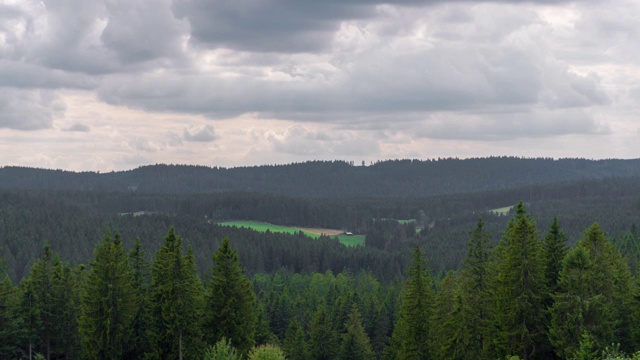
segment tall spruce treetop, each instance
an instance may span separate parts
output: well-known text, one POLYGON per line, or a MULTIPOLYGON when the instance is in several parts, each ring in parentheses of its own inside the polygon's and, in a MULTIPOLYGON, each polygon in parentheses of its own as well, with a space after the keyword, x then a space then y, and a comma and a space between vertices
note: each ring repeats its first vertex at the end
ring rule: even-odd
POLYGON ((371 347, 370 340, 366 333, 362 324, 362 319, 356 305, 353 304, 347 320, 345 323, 345 332, 342 336, 342 341, 338 355, 338 360, 364 360, 375 359, 375 354, 371 347))
POLYGON ((128 262, 128 258, 118 233, 113 240, 108 232, 95 251, 94 259, 91 265, 91 270, 84 288, 79 325, 82 344, 86 354, 93 359, 118 359, 122 358, 131 336, 131 323, 137 311, 138 303, 137 292, 133 285, 133 274, 128 262))
MULTIPOLYGON (((554 293, 559 290, 558 285, 559 275, 563 265, 562 263, 567 253, 567 244, 568 238, 561 230, 556 217, 555 216, 547 234, 544 239, 543 244, 545 263, 545 275, 549 292, 554 293)), ((546 304, 549 306, 552 304, 546 304)))
POLYGON ((541 358, 546 340, 543 317, 544 309, 543 301, 546 291, 544 268, 541 245, 537 233, 536 224, 527 214, 523 204, 519 202, 516 209, 516 215, 509 223, 505 231, 500 245, 497 249, 496 280, 493 287, 496 309, 494 313, 495 325, 498 331, 494 338, 494 342, 496 346, 496 355, 500 357, 516 355, 525 360, 541 358))
POLYGON ((206 322, 205 331, 207 340, 210 344, 214 344, 226 337, 241 353, 246 354, 255 345, 256 317, 256 297, 251 283, 246 277, 237 256, 236 252, 232 249, 228 238, 224 238, 221 246, 213 256, 215 265, 210 274, 210 281, 206 297, 206 322))
POLYGON ((451 338, 452 348, 457 350, 454 358, 461 359, 480 359, 489 340, 489 322, 491 311, 491 306, 489 294, 489 270, 491 259, 490 252, 491 242, 491 235, 485 232, 483 219, 479 219, 477 224, 467 245, 468 252, 467 257, 464 261, 456 296, 458 306, 455 322, 451 327, 458 329, 457 333, 451 338))
POLYGON ((408 271, 408 277, 400 309, 399 317, 394 330, 391 340, 396 359, 417 359, 422 360, 431 359, 430 343, 429 338, 431 309, 433 301, 433 297, 432 280, 427 268, 425 261, 419 247, 416 247, 413 253, 413 259, 408 271))
POLYGON ((6 268, 2 259, 0 259, 0 358, 7 359, 18 358, 18 346, 22 339, 21 329, 17 312, 17 292, 6 272, 6 268))
POLYGON ((192 252, 188 250, 185 256, 182 252, 182 238, 176 235, 174 229, 170 228, 162 246, 156 253, 151 272, 151 284, 149 288, 149 298, 150 320, 148 335, 152 350, 147 356, 151 359, 171 359, 198 358, 202 350, 200 320, 202 316, 203 300, 203 290, 201 282, 197 275, 192 252))

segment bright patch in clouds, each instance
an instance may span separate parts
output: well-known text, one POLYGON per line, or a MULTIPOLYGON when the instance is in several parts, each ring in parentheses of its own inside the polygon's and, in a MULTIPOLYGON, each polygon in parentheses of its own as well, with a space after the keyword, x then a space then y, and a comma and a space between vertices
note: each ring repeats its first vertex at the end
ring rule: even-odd
POLYGON ((465 157, 499 155, 602 158, 639 156, 640 51, 638 46, 640 3, 630 0, 594 0, 578 2, 546 0, 522 2, 486 1, 401 0, 393 2, 350 0, 311 2, 288 0, 238 1, 177 0, 131 1, 94 0, 0 1, 0 164, 101 171, 126 169, 150 163, 176 163, 233 166, 338 158, 358 162, 389 158, 465 157))

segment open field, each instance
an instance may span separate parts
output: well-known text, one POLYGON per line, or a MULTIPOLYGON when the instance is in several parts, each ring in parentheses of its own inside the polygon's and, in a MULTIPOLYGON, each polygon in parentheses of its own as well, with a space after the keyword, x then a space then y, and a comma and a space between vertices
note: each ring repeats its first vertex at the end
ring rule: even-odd
POLYGON ((300 228, 276 225, 257 221, 225 221, 216 223, 219 225, 226 226, 244 227, 261 232, 267 232, 265 231, 293 234, 297 233, 301 231, 306 235, 312 238, 319 238, 321 234, 338 238, 341 243, 346 246, 358 246, 364 244, 365 237, 362 235, 343 235, 343 231, 334 229, 310 228, 300 228))
POLYGON ((509 206, 495 209, 488 210, 491 212, 497 215, 501 215, 504 216, 508 215, 509 211, 515 206, 511 205, 513 206, 509 206))

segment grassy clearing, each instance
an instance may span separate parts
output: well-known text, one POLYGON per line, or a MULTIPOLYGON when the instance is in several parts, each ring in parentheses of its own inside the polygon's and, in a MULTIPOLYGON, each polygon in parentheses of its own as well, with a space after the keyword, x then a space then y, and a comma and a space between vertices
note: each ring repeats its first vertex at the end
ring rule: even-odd
MULTIPOLYGON (((242 227, 261 232, 267 232, 265 231, 293 234, 297 233, 301 231, 307 236, 318 239, 322 234, 333 235, 343 232, 339 230, 329 229, 308 229, 284 226, 255 221, 225 221, 223 222, 218 222, 217 225, 228 226, 234 226, 240 228, 242 227)), ((358 246, 364 244, 364 236, 360 235, 346 236, 348 235, 337 235, 338 240, 345 246, 358 246)))
POLYGON ((492 212, 494 214, 504 216, 508 215, 510 211, 514 206, 512 206, 514 205, 510 206, 494 209, 488 211, 492 212))
POLYGON ((416 219, 402 219, 400 220, 396 220, 399 222, 397 223, 404 224, 416 222, 416 219))

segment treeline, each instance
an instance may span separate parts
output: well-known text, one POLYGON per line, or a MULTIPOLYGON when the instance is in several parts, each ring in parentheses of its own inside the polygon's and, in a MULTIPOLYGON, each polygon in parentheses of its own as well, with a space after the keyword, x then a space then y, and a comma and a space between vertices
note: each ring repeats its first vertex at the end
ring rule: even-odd
POLYGON ((317 161, 285 165, 230 168, 211 168, 202 166, 160 165, 145 166, 129 171, 102 173, 85 172, 75 173, 66 171, 11 167, 0 168, 0 188, 15 189, 174 194, 194 194, 228 192, 246 192, 272 194, 294 197, 397 197, 406 198, 509 189, 517 187, 602 178, 640 176, 640 160, 534 159, 507 157, 474 158, 473 159, 403 160, 380 161, 368 166, 354 166, 344 161, 317 161))
MULTIPOLYGON (((86 358, 109 359, 169 358, 206 359, 256 357, 258 352, 268 352, 290 359, 620 359, 640 348, 640 277, 633 275, 627 262, 597 223, 588 227, 573 248, 556 220, 552 221, 548 231, 540 235, 535 222, 520 202, 495 246, 482 220, 478 221, 468 237, 465 259, 459 268, 441 277, 431 273, 421 247, 415 247, 404 277, 385 283, 368 271, 298 273, 285 268, 269 274, 255 274, 250 283, 237 254, 231 246, 241 242, 224 239, 211 254, 213 266, 199 276, 194 255, 204 251, 186 245, 171 227, 151 261, 147 261, 141 241, 136 240, 132 249, 126 253, 121 235, 107 232, 95 250, 89 266, 64 264, 48 244, 23 280, 16 287, 3 269, 0 279, 0 359, 32 358, 38 353, 48 359, 86 358)), ((626 245, 637 246, 629 231, 626 245)), ((381 222, 382 231, 393 226, 381 222)))

